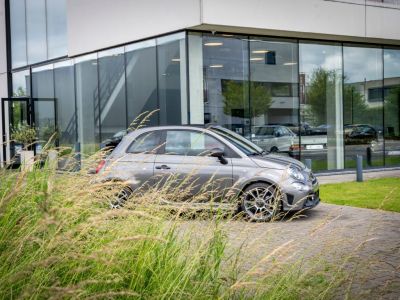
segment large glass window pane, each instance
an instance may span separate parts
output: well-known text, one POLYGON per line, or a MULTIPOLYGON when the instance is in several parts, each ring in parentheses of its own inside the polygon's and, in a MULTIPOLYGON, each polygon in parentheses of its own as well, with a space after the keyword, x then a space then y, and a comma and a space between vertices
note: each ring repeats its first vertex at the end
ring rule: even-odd
POLYGON ((298 47, 297 43, 281 40, 267 39, 263 39, 252 37, 250 40, 250 51, 249 55, 250 71, 250 81, 249 85, 250 101, 250 115, 252 124, 251 133, 251 139, 264 150, 288 155, 292 145, 299 144, 298 129, 299 100, 298 93, 298 47))
POLYGON ((66 0, 47 0, 46 4, 47 14, 47 27, 48 59, 51 59, 67 55, 67 34, 66 11, 66 0))
POLYGON ((27 65, 27 56, 26 52, 27 48, 26 43, 25 5, 25 0, 14 0, 10 2, 10 14, 11 40, 12 62, 12 67, 15 68, 27 65))
POLYGON ((187 124, 187 116, 188 112, 187 105, 186 75, 185 34, 183 33, 157 38, 157 53, 158 75, 158 88, 160 115, 160 124, 162 125, 187 124))
POLYGON ((46 29, 46 21, 45 0, 30 0, 26 2, 26 19, 27 37, 28 63, 31 64, 42 61, 45 61, 47 58, 47 52, 46 29))
POLYGON ((343 155, 343 129, 342 108, 343 104, 342 99, 342 48, 340 44, 319 44, 304 42, 299 44, 300 50, 300 82, 301 116, 301 147, 296 151, 301 153, 302 160, 307 159, 312 159, 312 166, 313 170, 340 169, 344 168, 343 155))
MULTIPOLYGON (((384 148, 386 156, 385 157, 385 165, 389 166, 398 165, 400 164, 400 49, 384 49, 384 88, 383 90, 385 103, 384 110, 385 113, 384 118, 384 129, 385 139, 384 148)), ((377 151, 383 149, 383 144, 377 144, 377 151)))
POLYGON ((37 133, 39 141, 36 145, 37 152, 40 152, 43 145, 47 143, 56 131, 56 122, 55 118, 56 114, 56 103, 54 97, 54 81, 53 64, 32 69, 32 95, 34 103, 34 112, 35 126, 38 131, 37 133))
POLYGON ((76 123, 77 123, 75 111, 75 100, 74 77, 74 68, 72 59, 54 64, 55 93, 55 97, 57 106, 57 124, 59 135, 58 137, 60 146, 65 146, 72 147, 76 142, 76 123))
POLYGON ((383 89, 383 73, 382 48, 377 48, 357 47, 349 45, 343 47, 344 73, 344 130, 345 152, 345 168, 355 167, 355 161, 356 155, 363 155, 365 166, 383 166, 383 153, 380 151, 374 151, 373 143, 383 143, 383 93, 378 91, 383 89))
POLYGON ((125 74, 124 48, 116 48, 115 49, 99 52, 99 57, 98 61, 99 65, 99 90, 100 112, 101 140, 103 141, 126 129, 127 125, 126 116, 125 74))
POLYGON ((81 152, 85 154, 92 153, 98 149, 100 139, 99 120, 99 114, 100 110, 98 92, 98 83, 97 54, 91 54, 75 59, 76 94, 77 111, 78 139, 81 152))
MULTIPOLYGON (((128 125, 136 119, 141 114, 146 112, 150 113, 158 109, 157 86, 156 45, 155 40, 151 40, 145 42, 133 44, 125 47, 127 96, 128 125)), ((159 113, 154 113, 148 120, 147 124, 152 125, 157 125, 158 123, 159 113)))
POLYGON ((21 71, 12 73, 12 81, 13 97, 25 97, 30 95, 30 71, 28 70, 25 70, 21 71))
POLYGON ((249 64, 248 41, 246 37, 237 36, 209 35, 204 35, 202 42, 203 68, 204 76, 204 123, 215 123, 223 126, 245 136, 250 137, 250 125, 248 75, 249 64))
POLYGON ((32 69, 32 98, 54 98, 54 85, 53 68, 53 64, 37 67, 32 69))

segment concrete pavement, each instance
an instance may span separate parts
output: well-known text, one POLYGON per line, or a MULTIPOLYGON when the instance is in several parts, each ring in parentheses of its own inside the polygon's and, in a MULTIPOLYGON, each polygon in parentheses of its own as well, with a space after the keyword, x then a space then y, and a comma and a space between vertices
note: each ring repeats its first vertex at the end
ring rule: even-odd
MULTIPOLYGON (((356 171, 343 171, 342 173, 338 172, 330 173, 326 173, 316 174, 316 178, 317 177, 320 184, 332 183, 336 183, 356 181, 356 171)), ((392 168, 384 170, 383 169, 375 170, 364 170, 363 176, 364 180, 392 177, 400 177, 400 168, 392 168)))

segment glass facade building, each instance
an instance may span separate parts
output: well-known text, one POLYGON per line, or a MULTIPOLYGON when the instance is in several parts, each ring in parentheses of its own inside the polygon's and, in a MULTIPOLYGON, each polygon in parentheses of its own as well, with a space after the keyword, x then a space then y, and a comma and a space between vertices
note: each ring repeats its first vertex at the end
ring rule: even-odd
POLYGON ((202 86, 203 92, 199 92, 199 87, 190 82, 190 107, 196 108, 196 111, 190 111, 193 123, 217 123, 245 136, 267 151, 275 152, 302 160, 311 159, 313 170, 335 170, 355 167, 355 155, 363 155, 365 167, 378 167, 400 165, 399 91, 398 87, 400 82, 398 58, 400 49, 390 49, 380 45, 352 44, 322 41, 272 38, 265 37, 227 34, 213 35, 206 33, 189 33, 189 70, 189 81, 194 80, 202 86))
POLYGON ((8 109, 12 126, 27 118, 26 99, 30 99, 34 105, 34 124, 38 129, 38 140, 45 141, 53 132, 57 132, 57 144, 70 147, 85 154, 98 150, 106 140, 123 132, 137 116, 144 112, 156 111, 149 120, 148 125, 218 124, 239 133, 266 150, 302 160, 311 159, 313 169, 318 171, 354 168, 356 155, 363 155, 365 167, 400 166, 400 48, 381 45, 245 35, 232 33, 218 34, 189 30, 157 37, 71 58, 67 58, 65 0, 10 0, 10 27, 12 59, 12 106, 8 109))

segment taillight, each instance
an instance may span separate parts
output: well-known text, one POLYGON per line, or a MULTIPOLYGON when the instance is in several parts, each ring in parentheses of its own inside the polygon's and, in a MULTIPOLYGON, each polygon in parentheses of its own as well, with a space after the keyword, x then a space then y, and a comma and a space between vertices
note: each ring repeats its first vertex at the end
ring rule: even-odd
POLYGON ((104 166, 106 162, 105 160, 101 160, 99 164, 96 169, 96 173, 97 175, 104 166))

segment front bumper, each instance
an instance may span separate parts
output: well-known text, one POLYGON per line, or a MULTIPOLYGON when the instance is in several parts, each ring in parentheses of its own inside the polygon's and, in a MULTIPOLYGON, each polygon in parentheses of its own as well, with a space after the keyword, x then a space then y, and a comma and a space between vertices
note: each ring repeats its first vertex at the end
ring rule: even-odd
POLYGON ((319 190, 315 191, 317 192, 313 192, 308 195, 306 200, 304 201, 303 205, 303 209, 309 209, 313 208, 319 204, 320 200, 319 194, 319 190))
POLYGON ((318 205, 320 201, 319 189, 319 185, 316 179, 314 177, 313 181, 308 181, 307 183, 303 183, 304 189, 300 191, 293 186, 293 182, 288 184, 288 188, 282 191, 284 195, 283 200, 283 207, 282 207, 284 211, 295 211, 307 209, 310 209, 318 205))

